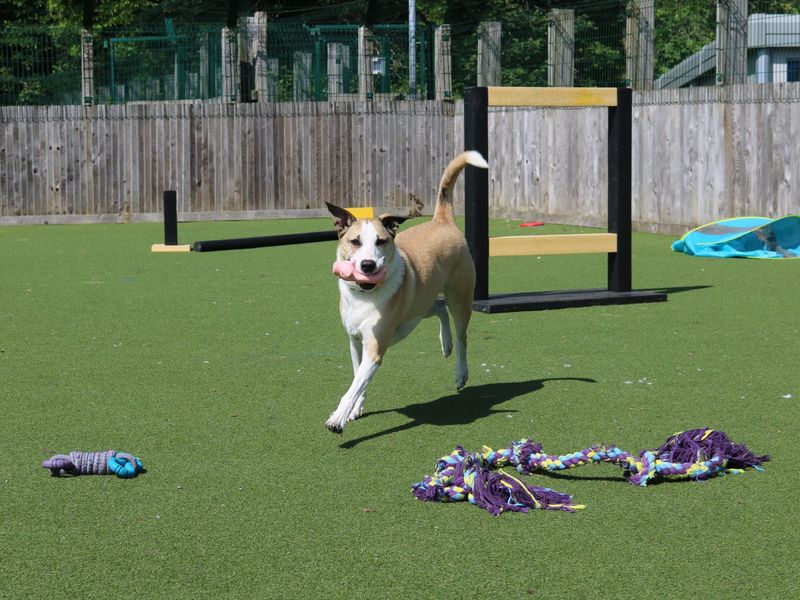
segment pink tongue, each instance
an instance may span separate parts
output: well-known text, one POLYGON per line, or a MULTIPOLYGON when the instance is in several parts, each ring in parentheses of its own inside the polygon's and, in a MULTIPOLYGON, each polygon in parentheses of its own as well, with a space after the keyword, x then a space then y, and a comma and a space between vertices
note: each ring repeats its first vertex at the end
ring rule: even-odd
POLYGON ((365 274, 358 270, 352 262, 348 261, 337 261, 333 263, 333 273, 346 281, 353 281, 357 283, 376 284, 384 283, 385 278, 385 270, 383 269, 375 273, 369 274, 365 274))

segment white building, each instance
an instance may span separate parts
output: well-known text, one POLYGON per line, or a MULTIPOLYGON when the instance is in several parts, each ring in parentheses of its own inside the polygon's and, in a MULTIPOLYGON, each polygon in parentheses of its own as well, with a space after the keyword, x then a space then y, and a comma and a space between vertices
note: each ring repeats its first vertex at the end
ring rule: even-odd
MULTIPOLYGON (((747 21, 747 83, 775 83, 800 81, 800 14, 780 15, 752 14, 747 21)), ((715 40, 665 73, 655 81, 654 88, 661 89, 715 85, 717 44, 715 40)))

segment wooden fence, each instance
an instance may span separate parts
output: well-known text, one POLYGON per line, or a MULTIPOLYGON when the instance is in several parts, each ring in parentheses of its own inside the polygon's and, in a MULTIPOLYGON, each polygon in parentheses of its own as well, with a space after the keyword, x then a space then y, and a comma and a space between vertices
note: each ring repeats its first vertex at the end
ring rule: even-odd
MULTIPOLYGON (((324 214, 324 200, 350 206, 369 205, 406 211, 413 195, 426 202, 428 212, 444 166, 464 146, 461 103, 439 102, 345 102, 289 104, 156 103, 90 107, 0 107, 0 224, 159 220, 162 191, 175 188, 183 219, 246 218, 324 214)), ((634 93, 633 137, 633 216, 636 228, 673 234, 715 219, 743 215, 779 216, 800 212, 800 93, 799 84, 765 84, 634 93)), ((493 215, 587 225, 603 225, 606 212, 606 109, 497 109, 490 112, 490 201, 493 215)), ((462 202, 460 183, 456 190, 457 208, 462 202)))
POLYGON ((215 103, 155 103, 89 107, 9 107, 0 109, 0 223, 117 221, 160 218, 162 191, 176 189, 182 218, 238 218, 322 214, 325 201, 351 206, 370 205, 408 208, 411 193, 422 199, 433 197, 441 174, 454 153, 454 104, 443 102, 371 102, 347 101, 332 103, 227 104, 215 103))

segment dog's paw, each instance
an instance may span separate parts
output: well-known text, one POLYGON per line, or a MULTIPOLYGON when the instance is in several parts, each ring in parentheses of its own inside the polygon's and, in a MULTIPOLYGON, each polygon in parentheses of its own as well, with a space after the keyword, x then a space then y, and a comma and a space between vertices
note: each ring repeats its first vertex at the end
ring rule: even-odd
POLYGON ((451 338, 447 344, 445 340, 441 340, 441 347, 442 353, 444 358, 448 358, 451 354, 453 350, 453 344, 451 338))
POLYGON ((464 371, 463 373, 457 373, 455 383, 456 383, 456 387, 458 391, 462 390, 466 385, 469 378, 468 376, 468 372, 464 371))
POLYGON ((344 427, 344 423, 339 422, 339 420, 333 418, 333 416, 326 421, 325 426, 331 432, 339 434, 343 433, 344 427))
POLYGON ((351 422, 356 420, 362 416, 363 409, 364 408, 360 406, 356 406, 351 413, 348 415, 347 422, 351 422))

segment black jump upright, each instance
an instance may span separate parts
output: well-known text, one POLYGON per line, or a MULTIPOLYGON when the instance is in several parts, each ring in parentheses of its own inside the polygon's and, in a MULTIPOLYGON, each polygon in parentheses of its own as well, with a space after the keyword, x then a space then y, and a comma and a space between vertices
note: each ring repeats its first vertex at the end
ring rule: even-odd
MULTIPOLYGON (((467 166, 465 173, 465 232, 476 270, 473 310, 486 313, 511 312, 615 304, 622 304, 665 301, 668 297, 662 292, 632 290, 632 234, 631 217, 632 91, 628 88, 617 88, 617 105, 608 107, 608 232, 617 235, 617 252, 608 253, 607 288, 535 292, 525 292, 496 295, 489 294, 489 240, 488 231, 489 209, 489 170, 467 166)), ((464 97, 464 137, 466 150, 477 150, 491 163, 488 146, 488 87, 465 88, 464 97)))
POLYGON ((174 246, 178 244, 177 198, 177 194, 175 190, 165 190, 163 194, 164 224, 164 244, 168 246, 174 246))
MULTIPOLYGON (((239 238, 196 241, 190 245, 179 246, 182 250, 196 252, 208 252, 249 249, 329 241, 334 241, 338 239, 338 233, 333 228, 322 231, 239 238)), ((177 194, 175 190, 165 190, 163 194, 164 224, 164 245, 155 244, 161 248, 153 251, 162 252, 171 248, 174 250, 178 248, 177 194)))

